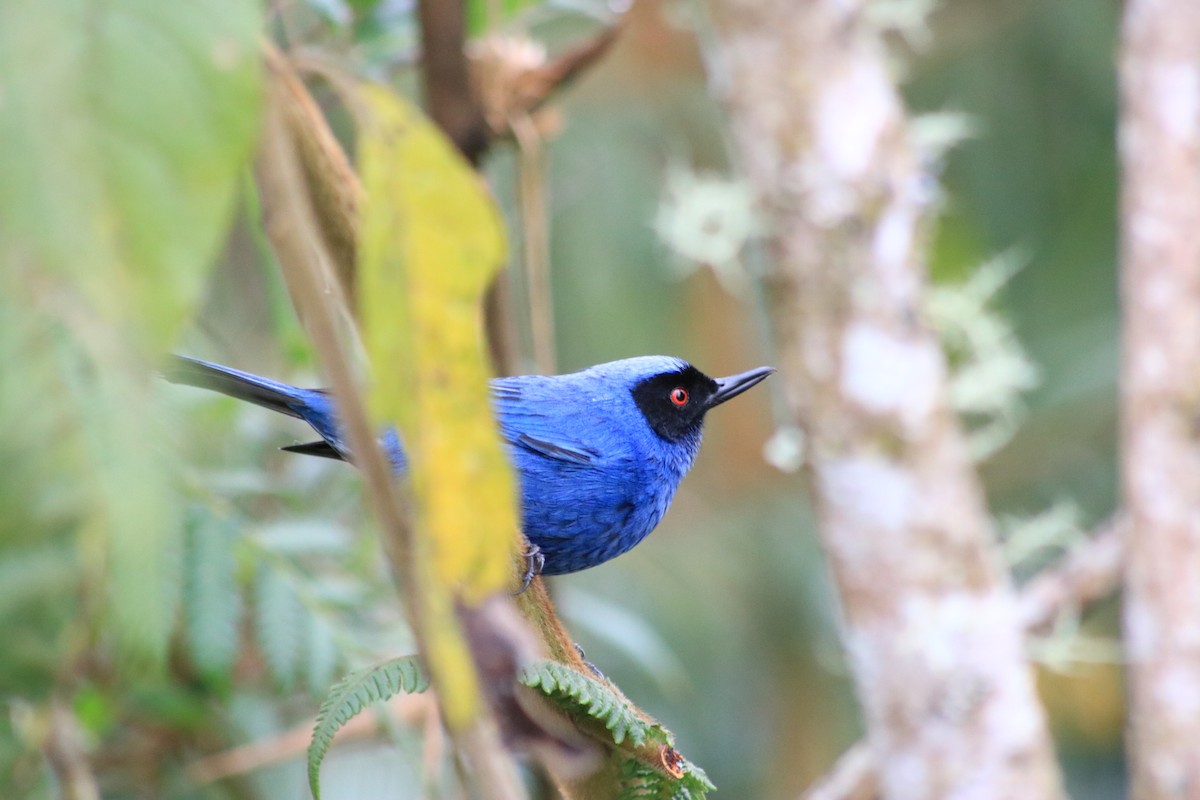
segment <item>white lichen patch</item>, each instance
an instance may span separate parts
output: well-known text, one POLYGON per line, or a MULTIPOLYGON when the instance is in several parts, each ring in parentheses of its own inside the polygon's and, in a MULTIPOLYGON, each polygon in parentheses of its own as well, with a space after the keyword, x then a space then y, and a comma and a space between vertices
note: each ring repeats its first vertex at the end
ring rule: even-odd
POLYGON ((810 213, 818 222, 833 223, 854 208, 855 187, 868 179, 877 167, 881 142, 888 130, 899 121, 897 101, 882 61, 878 59, 857 59, 841 63, 841 68, 823 78, 814 102, 813 145, 810 157, 805 161, 801 177, 808 197, 810 213))
POLYGON ((1161 647, 1163 630, 1157 611, 1149 606, 1141 592, 1128 592, 1124 601, 1124 624, 1123 628, 1127 657, 1132 665, 1155 657, 1161 647))
POLYGON ((932 416, 943 377, 942 355, 931 342, 921 339, 905 338, 871 322, 856 322, 846 330, 842 345, 842 368, 840 388, 845 398, 871 413, 883 416, 894 416, 912 431, 920 431, 932 416))
POLYGON ((1170 209, 1165 198, 1160 198, 1153 195, 1147 195, 1142 203, 1129 212, 1127 224, 1128 236, 1133 246, 1146 249, 1160 248, 1169 245, 1175 236, 1175 228, 1170 217, 1170 209))
POLYGON ((1158 270, 1143 279, 1140 300, 1149 311, 1161 312, 1169 309, 1182 297, 1181 292, 1186 291, 1186 287, 1180 286, 1175 273, 1167 270, 1158 270))
POLYGON ((891 797, 923 797, 930 796, 930 761, 919 748, 911 747, 897 750, 889 750, 882 776, 885 789, 884 796, 891 797))
POLYGON ((1153 695, 1152 702, 1159 708, 1159 713, 1168 717, 1174 724, 1186 729, 1191 728, 1200 713, 1200 676, 1191 664, 1186 664, 1175 661, 1157 672, 1151 690, 1153 695))
POLYGON ((1151 106, 1156 122, 1168 136, 1181 142, 1194 144, 1200 133, 1200 62, 1194 60, 1171 63, 1153 63, 1147 71, 1147 99, 1151 106))
POLYGON ((1045 745, 1044 722, 1024 659, 1013 600, 1007 590, 997 588, 981 592, 956 591, 925 594, 900 603, 890 612, 885 610, 846 634, 848 650, 873 734, 873 745, 880 751, 884 784, 895 796, 972 798, 1017 797, 1010 789, 1023 783, 1010 767, 1045 745))
MULTIPOLYGON (((827 461, 818 471, 817 479, 819 491, 826 508, 839 525, 852 528, 854 540, 871 541, 872 535, 902 534, 910 526, 917 510, 918 493, 909 473, 879 456, 852 457, 827 461)), ((872 543, 877 547, 883 543, 872 543)))
POLYGON ((1134 500, 1140 512, 1150 523, 1164 527, 1182 524, 1197 513, 1188 493, 1180 491, 1181 470, 1190 466, 1184 444, 1180 442, 1176 430, 1165 420, 1155 419, 1141 425, 1131 438, 1129 480, 1134 500))
POLYGON ((893 614, 883 615, 849 636, 851 660, 860 686, 873 687, 864 696, 885 764, 884 785, 901 789, 896 796, 983 797, 1010 796, 1002 790, 1013 777, 1006 766, 1044 744, 1044 724, 1023 654, 1013 601, 1008 592, 999 588, 982 592, 946 592, 919 596, 900 603, 893 614))
POLYGON ((847 63, 842 71, 823 82, 816 99, 815 146, 825 164, 842 180, 855 181, 863 178, 873 164, 881 138, 897 117, 896 99, 888 77, 881 63, 877 60, 857 59, 847 63))
POLYGON ((1170 377, 1170 362, 1163 348, 1148 343, 1138 349, 1133 364, 1133 369, 1137 379, 1147 385, 1159 385, 1170 377))
POLYGON ((1008 595, 997 590, 984 592, 952 591, 929 595, 920 595, 907 600, 899 606, 900 635, 908 640, 907 645, 913 654, 919 653, 920 668, 933 672, 960 675, 969 680, 971 676, 988 676, 997 664, 1023 662, 1022 652, 1015 635, 1005 635, 1003 631, 1016 629, 1015 605, 1008 595))
MULTIPOLYGON (((1010 666, 1002 670, 996 670, 992 676, 991 693, 983 707, 983 738, 998 752, 1011 754, 1031 750, 1044 732, 1044 722, 1035 693, 1032 677, 1024 663, 1017 661, 1009 662, 1010 666)), ((1013 658, 1021 658, 1019 637, 1014 636, 1008 637, 1014 650, 1013 658)))
POLYGON ((916 228, 918 221, 918 211, 915 205, 893 202, 882 214, 877 224, 872 241, 872 254, 876 273, 883 291, 894 306, 903 307, 912 305, 920 290, 918 271, 911 266, 916 228))

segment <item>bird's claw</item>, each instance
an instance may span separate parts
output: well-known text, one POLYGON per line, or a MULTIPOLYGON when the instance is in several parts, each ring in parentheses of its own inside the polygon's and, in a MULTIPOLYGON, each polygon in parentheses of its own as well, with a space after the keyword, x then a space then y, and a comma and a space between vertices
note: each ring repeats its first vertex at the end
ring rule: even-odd
POLYGON ((577 643, 574 643, 574 647, 580 659, 586 667, 592 671, 598 679, 607 680, 606 676, 604 674, 595 664, 588 660, 585 652, 581 645, 577 643))
POLYGON ((520 587, 514 594, 514 596, 520 595, 526 591, 532 582, 533 578, 541 574, 545 564, 545 557, 541 549, 538 545, 530 543, 528 550, 522 554, 526 561, 526 568, 522 575, 522 582, 520 587))

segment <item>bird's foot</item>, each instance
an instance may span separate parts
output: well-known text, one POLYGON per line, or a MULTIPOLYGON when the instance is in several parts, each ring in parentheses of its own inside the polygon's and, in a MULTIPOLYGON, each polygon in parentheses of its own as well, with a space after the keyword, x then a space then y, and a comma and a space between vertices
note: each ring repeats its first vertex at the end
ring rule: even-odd
POLYGON ((577 643, 573 643, 579 657, 585 666, 599 678, 603 680, 607 680, 606 676, 599 669, 595 664, 587 660, 586 654, 582 646, 577 643))
POLYGON ((545 557, 541 549, 538 545, 530 543, 527 551, 522 554, 526 561, 526 568, 522 575, 522 583, 520 587, 514 594, 514 596, 520 595, 526 591, 532 582, 533 578, 541 574, 545 564, 545 557))

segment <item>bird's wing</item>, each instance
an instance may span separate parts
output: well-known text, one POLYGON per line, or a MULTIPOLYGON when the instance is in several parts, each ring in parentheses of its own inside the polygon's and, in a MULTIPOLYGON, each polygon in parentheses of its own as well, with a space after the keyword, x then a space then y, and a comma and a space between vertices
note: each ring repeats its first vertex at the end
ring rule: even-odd
POLYGON ((566 461, 578 464, 590 464, 594 462, 599 454, 577 442, 551 441, 544 438, 538 438, 526 432, 513 432, 502 426, 502 431, 505 437, 510 443, 550 458, 566 461))
POLYGON ((552 403, 542 402, 526 396, 519 385, 502 378, 492 384, 492 399, 502 437, 513 447, 540 456, 577 465, 591 465, 601 458, 601 452, 587 444, 578 434, 579 428, 578 421, 564 418, 563 410, 552 403))

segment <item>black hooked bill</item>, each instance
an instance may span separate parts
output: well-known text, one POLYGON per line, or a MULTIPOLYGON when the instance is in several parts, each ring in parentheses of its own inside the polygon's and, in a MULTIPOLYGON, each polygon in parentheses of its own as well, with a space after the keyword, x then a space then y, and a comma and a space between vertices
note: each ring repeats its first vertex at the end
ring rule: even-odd
POLYGON ((776 371, 773 367, 759 367, 745 372, 726 377, 714 379, 718 389, 710 398, 708 404, 709 408, 719 405, 748 390, 776 371))

